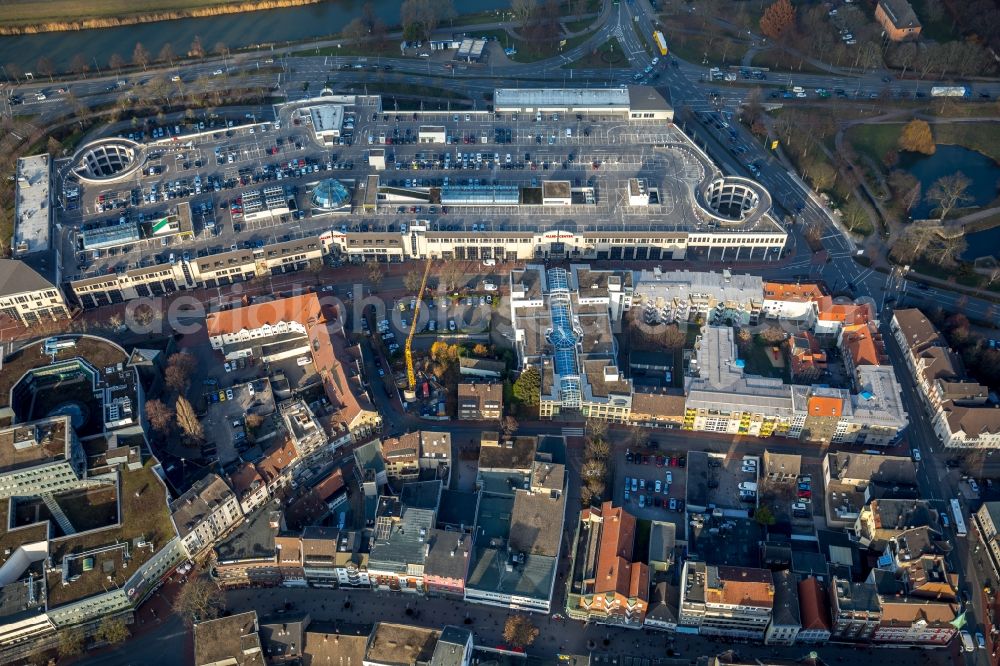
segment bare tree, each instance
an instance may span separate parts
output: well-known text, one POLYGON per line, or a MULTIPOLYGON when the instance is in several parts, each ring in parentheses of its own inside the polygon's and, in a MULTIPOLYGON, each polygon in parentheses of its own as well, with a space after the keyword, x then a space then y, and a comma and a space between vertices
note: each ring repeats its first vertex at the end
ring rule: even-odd
POLYGON ((166 434, 170 430, 173 423, 174 413, 166 404, 156 398, 145 402, 145 408, 146 416, 152 427, 161 433, 166 434))
POLYGON ((109 67, 114 70, 120 75, 121 68, 125 66, 125 62, 121 55, 117 53, 113 53, 109 58, 109 67))
POLYGON ((202 441, 204 438, 204 429, 193 408, 189 401, 184 396, 178 396, 176 404, 177 423, 189 438, 196 441, 202 441))
POLYGON ((405 290, 414 294, 417 293, 422 282, 422 276, 418 271, 414 270, 409 272, 404 276, 403 283, 405 290))
POLYGON ((85 75, 90 70, 89 63, 85 56, 77 52, 70 61, 70 70, 77 75, 85 75))
POLYGON ((459 262, 448 262, 444 264, 440 277, 441 281, 447 291, 454 291, 462 281, 465 276, 464 272, 459 262))
POLYGON ((526 615, 512 615, 507 618, 503 632, 503 636, 506 643, 517 648, 525 648, 531 645, 535 640, 539 634, 539 630, 526 615))
POLYGON ((19 83, 21 78, 23 78, 24 74, 24 70, 19 64, 15 63, 8 63, 4 68, 9 76, 14 79, 15 82, 19 83))
POLYGON ((36 66, 38 73, 49 78, 51 83, 55 70, 54 64, 51 59, 46 56, 43 56, 38 59, 36 66))
POLYGON ((200 36, 196 35, 192 41, 188 53, 189 57, 200 59, 205 57, 205 51, 200 36))
POLYGON ((939 224, 924 222, 913 222, 906 227, 903 233, 896 240, 891 249, 892 257, 900 262, 908 263, 914 261, 923 255, 933 241, 942 231, 939 224))
POLYGON ((957 263, 957 259, 964 253, 968 246, 964 235, 961 231, 946 236, 942 235, 937 235, 926 254, 934 262, 943 267, 952 267, 957 263))
POLYGON ((180 352, 171 355, 168 360, 168 364, 164 374, 166 385, 177 393, 184 393, 187 389, 189 385, 191 375, 197 367, 198 363, 195 357, 191 354, 184 352, 180 352))
POLYGON ((378 288, 385 276, 384 270, 379 262, 372 262, 367 265, 367 277, 369 282, 374 286, 378 288))
POLYGON ((141 66, 145 71, 150 61, 150 55, 147 49, 139 42, 137 42, 134 48, 132 58, 132 63, 137 66, 141 66))
POLYGON ((203 621, 217 618, 225 608, 225 597, 216 585, 202 577, 191 578, 181 589, 174 603, 174 611, 180 615, 186 623, 191 624, 197 621, 203 621))
POLYGON ((131 634, 127 626, 121 617, 115 617, 107 616, 102 619, 94 637, 111 645, 116 645, 123 642, 129 638, 131 634))
POLYGON ((170 42, 166 42, 159 52, 157 59, 162 62, 166 62, 173 66, 175 57, 176 57, 174 50, 170 42))
POLYGON ((973 199, 967 192, 971 182, 961 171, 954 174, 944 176, 935 181, 929 189, 926 195, 927 200, 936 204, 940 215, 939 219, 943 220, 953 209, 973 199))

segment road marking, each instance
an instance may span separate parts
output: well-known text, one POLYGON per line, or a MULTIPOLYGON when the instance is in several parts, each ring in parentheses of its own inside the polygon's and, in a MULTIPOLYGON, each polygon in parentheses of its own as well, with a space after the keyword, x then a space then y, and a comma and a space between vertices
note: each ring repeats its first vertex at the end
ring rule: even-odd
POLYGON ((564 427, 561 430, 563 437, 580 437, 584 436, 584 428, 564 427))

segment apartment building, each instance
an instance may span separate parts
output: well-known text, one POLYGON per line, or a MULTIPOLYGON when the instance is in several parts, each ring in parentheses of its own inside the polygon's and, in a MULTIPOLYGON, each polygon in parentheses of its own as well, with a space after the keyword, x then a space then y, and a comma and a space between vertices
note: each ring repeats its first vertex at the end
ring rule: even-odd
POLYGON ((4 315, 25 327, 29 327, 69 318, 69 310, 60 290, 48 280, 23 261, 15 259, 0 259, 0 315, 4 315))
POLYGON ((906 0, 878 0, 875 11, 875 19, 883 27, 886 36, 889 40, 898 42, 919 37, 922 27, 910 3, 906 0))
POLYGON ((299 458, 305 458, 323 450, 329 443, 325 432, 309 406, 302 399, 280 403, 279 410, 286 430, 299 458))
POLYGON ((777 571, 772 574, 774 589, 774 597, 772 617, 765 632, 764 643, 770 645, 791 645, 795 643, 802 627, 798 586, 795 575, 788 571, 777 571))
POLYGON ((763 280, 758 276, 734 274, 727 270, 722 272, 664 271, 657 268, 651 271, 642 271, 637 274, 633 305, 642 308, 644 320, 649 324, 688 321, 699 315, 712 325, 727 321, 737 326, 756 324, 763 311, 763 280))
POLYGON ((812 283, 791 283, 763 282, 763 300, 761 308, 764 318, 798 321, 806 327, 811 327, 816 320, 817 312, 816 304, 825 294, 820 285, 812 283))
POLYGON ((833 625, 831 637, 836 639, 856 641, 870 641, 881 623, 881 607, 876 586, 871 583, 856 583, 834 576, 830 584, 831 618, 833 625))
POLYGON ((435 522, 435 511, 406 507, 396 502, 380 504, 373 534, 368 565, 368 575, 374 589, 419 593, 424 592, 424 568, 430 534, 435 522))
POLYGON ((865 547, 880 551, 891 541, 895 540, 905 531, 919 527, 927 527, 941 533, 940 520, 937 510, 925 500, 917 499, 905 499, 875 498, 862 507, 854 526, 859 544, 865 547))
POLYGON ((815 576, 807 576, 798 582, 798 593, 800 608, 801 627, 796 637, 796 643, 819 644, 827 642, 831 638, 832 627, 829 598, 825 587, 815 576))
POLYGON ((896 310, 891 323, 891 330, 902 351, 931 420, 935 433, 947 448, 964 449, 972 448, 993 449, 1000 447, 1000 412, 988 403, 988 389, 967 378, 961 360, 947 345, 945 339, 919 309, 896 310))
POLYGON ((428 537, 424 567, 424 577, 425 589, 428 594, 433 594, 461 599, 465 591, 465 580, 468 573, 472 543, 471 535, 455 531, 436 529, 431 530, 428 537))
POLYGON ((381 453, 385 466, 386 473, 389 478, 404 481, 418 479, 420 475, 421 433, 417 431, 403 434, 398 437, 386 438, 381 441, 381 453))
POLYGON ((502 396, 503 390, 501 384, 468 383, 459 383, 458 388, 458 420, 488 420, 497 421, 501 418, 503 410, 502 396))
POLYGON ((221 538, 243 522, 244 515, 241 510, 239 500, 223 479, 214 473, 210 473, 198 481, 188 490, 170 504, 171 518, 184 547, 191 558, 198 558, 209 549, 221 538))
POLYGON ((638 629, 643 626, 649 603, 649 567, 646 563, 634 560, 634 546, 636 530, 636 518, 621 507, 614 507, 611 502, 604 502, 600 508, 590 507, 581 512, 573 554, 573 577, 566 603, 566 614, 573 619, 638 629))
POLYGON ((979 538, 983 543, 990 555, 991 563, 995 570, 1000 568, 1000 539, 998 529, 1000 522, 1000 502, 992 501, 986 501, 975 513, 975 520, 978 527, 979 538))
POLYGON ((737 355, 734 328, 707 325, 702 330, 685 384, 686 404, 683 429, 765 437, 779 436, 812 441, 886 446, 894 442, 908 423, 901 397, 901 390, 889 366, 862 366, 857 371, 859 392, 805 385, 785 384, 780 379, 755 376, 746 373, 745 364, 737 355))
POLYGON ((194 638, 194 666, 220 666, 224 664, 230 664, 238 666, 263 666, 267 663, 262 649, 256 610, 195 623, 193 630, 194 638))
POLYGON ((699 634, 753 640, 763 640, 773 614, 775 591, 771 571, 763 569, 718 566, 687 560, 682 573, 679 625, 698 628, 699 634))
POLYGON ((846 528, 859 527, 858 520, 867 504, 876 499, 897 499, 916 500, 919 496, 915 463, 908 457, 866 454, 851 452, 834 452, 827 455, 823 460, 822 466, 827 522, 830 527, 846 528))
POLYGON ((244 515, 248 515, 267 502, 269 495, 267 484, 262 477, 253 463, 245 462, 237 467, 229 476, 229 482, 239 502, 240 509, 244 515))
POLYGON ((632 397, 632 382, 620 374, 617 365, 617 344, 612 329, 612 320, 631 304, 630 274, 591 270, 586 266, 574 266, 572 272, 561 268, 546 269, 540 265, 530 265, 511 272, 511 316, 514 328, 514 341, 520 368, 535 367, 541 373, 540 416, 547 419, 562 413, 578 413, 585 417, 621 423, 628 418, 632 397))

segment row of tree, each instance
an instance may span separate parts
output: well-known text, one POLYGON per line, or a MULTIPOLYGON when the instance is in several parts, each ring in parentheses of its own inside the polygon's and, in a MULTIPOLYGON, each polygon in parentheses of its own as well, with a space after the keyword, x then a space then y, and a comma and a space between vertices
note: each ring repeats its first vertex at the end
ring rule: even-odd
MULTIPOLYGON (((159 62, 173 66, 179 57, 170 41, 163 45, 155 57, 141 42, 137 42, 133 48, 131 60, 127 61, 117 52, 111 54, 107 62, 107 68, 120 74, 121 70, 130 64, 135 67, 141 67, 144 71, 151 64, 159 62)), ((95 57, 90 59, 79 53, 70 58, 67 71, 84 77, 95 69, 100 71, 100 66, 95 57)), ((36 62, 35 73, 52 79, 59 72, 53 60, 47 56, 41 56, 36 62)), ((199 36, 195 36, 186 54, 190 58, 203 58, 208 54, 199 36)), ((25 75, 24 67, 14 62, 4 65, 8 75, 19 82, 25 75)), ((218 41, 212 49, 213 54, 221 56, 229 53, 229 49, 224 42, 218 41)))

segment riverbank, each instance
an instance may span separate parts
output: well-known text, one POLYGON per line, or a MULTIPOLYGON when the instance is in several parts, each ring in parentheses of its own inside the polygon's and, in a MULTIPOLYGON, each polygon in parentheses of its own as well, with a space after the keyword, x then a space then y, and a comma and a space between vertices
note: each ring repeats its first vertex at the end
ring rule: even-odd
POLYGON ((57 0, 49 2, 15 2, 4 5, 3 16, 0 20, 0 36, 10 36, 116 27, 190 18, 200 18, 317 4, 326 0, 243 0, 235 3, 230 0, 170 0, 163 2, 156 0, 102 0, 96 3, 83 4, 78 0, 57 0))

